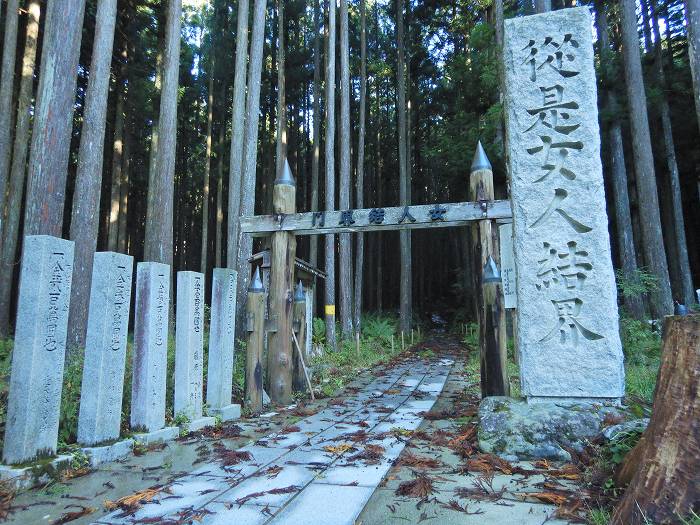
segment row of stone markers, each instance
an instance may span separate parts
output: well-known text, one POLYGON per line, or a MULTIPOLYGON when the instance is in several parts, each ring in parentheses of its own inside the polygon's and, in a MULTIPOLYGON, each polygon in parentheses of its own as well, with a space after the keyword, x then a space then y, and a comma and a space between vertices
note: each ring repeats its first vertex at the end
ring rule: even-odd
MULTIPOLYGON (((13 465, 56 454, 74 249, 73 242, 49 236, 27 236, 24 241, 17 317, 3 454, 4 464, 13 465)), ((178 272, 177 279, 176 341, 174 413, 186 415, 190 431, 213 423, 215 414, 226 420, 240 417, 240 406, 231 404, 234 355, 236 272, 228 269, 215 269, 213 275, 206 400, 210 417, 203 417, 203 382, 205 275, 195 272, 178 272)), ((78 443, 87 447, 110 445, 120 437, 120 428, 134 260, 130 255, 101 251, 94 259, 78 427, 78 443)), ((143 262, 137 264, 132 385, 130 423, 136 439, 145 442, 177 437, 178 427, 165 427, 167 358, 170 292, 170 266, 161 263, 143 262)))

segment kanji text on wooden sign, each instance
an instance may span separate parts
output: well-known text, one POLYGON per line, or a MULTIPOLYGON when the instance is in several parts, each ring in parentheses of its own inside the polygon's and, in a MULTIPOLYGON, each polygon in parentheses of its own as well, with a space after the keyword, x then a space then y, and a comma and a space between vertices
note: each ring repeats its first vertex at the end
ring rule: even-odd
POLYGON ((464 226, 472 221, 488 219, 507 219, 512 217, 510 201, 500 201, 468 202, 393 207, 299 213, 284 215, 268 215, 241 218, 241 231, 256 236, 266 236, 273 232, 288 231, 300 235, 307 235, 337 233, 351 233, 372 231, 464 226))

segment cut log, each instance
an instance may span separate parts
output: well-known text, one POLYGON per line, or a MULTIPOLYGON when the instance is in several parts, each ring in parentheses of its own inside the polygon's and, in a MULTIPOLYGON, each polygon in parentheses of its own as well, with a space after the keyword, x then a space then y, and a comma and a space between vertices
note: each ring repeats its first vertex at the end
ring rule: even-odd
POLYGON ((653 411, 649 426, 637 446, 627 456, 631 458, 640 458, 639 467, 632 477, 629 487, 615 511, 612 522, 617 525, 643 523, 678 523, 700 509, 700 397, 698 392, 700 385, 700 315, 682 317, 667 317, 665 321, 662 361, 654 396, 653 411))

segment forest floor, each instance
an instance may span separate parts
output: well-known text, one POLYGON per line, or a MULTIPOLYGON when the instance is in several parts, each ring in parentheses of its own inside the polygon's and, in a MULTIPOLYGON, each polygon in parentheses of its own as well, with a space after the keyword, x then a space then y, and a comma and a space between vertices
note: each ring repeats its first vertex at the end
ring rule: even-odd
POLYGON ((469 365, 468 349, 451 336, 431 336, 424 342, 360 376, 332 399, 291 407, 253 419, 246 419, 195 433, 128 458, 34 490, 23 492, 0 504, 0 520, 20 524, 120 524, 125 523, 179 525, 194 523, 209 524, 376 524, 432 522, 442 524, 567 523, 567 518, 578 519, 580 472, 573 466, 540 462, 512 464, 477 451, 476 442, 479 377, 469 365))

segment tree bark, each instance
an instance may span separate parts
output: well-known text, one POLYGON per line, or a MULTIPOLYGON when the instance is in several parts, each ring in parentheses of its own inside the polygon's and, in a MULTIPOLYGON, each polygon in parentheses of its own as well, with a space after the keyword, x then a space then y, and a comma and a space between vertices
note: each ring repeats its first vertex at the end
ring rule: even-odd
POLYGON ((238 219, 240 212, 242 198, 241 194, 243 151, 245 123, 246 85, 246 76, 248 52, 248 30, 249 4, 248 0, 239 0, 238 12, 234 88, 232 111, 232 133, 229 166, 229 180, 227 257, 226 261, 227 267, 233 268, 237 261, 239 241, 238 219))
POLYGON ((44 34, 41 67, 30 154, 24 224, 25 235, 45 234, 60 237, 62 233, 63 217, 73 111, 82 28, 85 5, 85 0, 65 0, 49 4, 44 34))
MULTIPOLYGON (((317 211, 319 208, 319 183, 321 134, 321 106, 320 102, 321 92, 321 25, 320 19, 321 15, 320 10, 319 0, 314 0, 314 67, 313 90, 313 121, 312 125, 313 133, 312 172, 311 179, 311 211, 317 211)), ((318 267, 318 241, 317 236, 310 236, 310 250, 309 261, 312 266, 318 267)))
POLYGON ((535 0, 535 7, 536 13, 544 13, 552 10, 551 2, 551 0, 535 0))
POLYGON ((611 523, 618 525, 634 523, 678 523, 681 519, 690 517, 692 510, 697 512, 700 495, 700 399, 697 395, 697 387, 700 382, 700 314, 682 317, 666 317, 664 327, 664 339, 661 364, 654 396, 653 410, 649 425, 636 447, 627 454, 623 469, 637 467, 622 499, 615 510, 611 523))
MULTIPOLYGON (((326 100, 325 158, 325 211, 335 211, 335 163, 334 159, 335 135, 335 53, 336 25, 335 0, 329 0, 328 5, 328 17, 325 96, 326 100)), ((326 273, 325 286, 325 309, 326 343, 332 350, 336 350, 335 323, 335 236, 331 234, 325 236, 325 269, 326 273)))
POLYGON ((697 121, 700 126, 700 0, 685 0, 685 16, 687 23, 688 36, 689 58, 693 83, 697 121))
POLYGON ((622 21, 621 26, 625 80, 627 91, 635 170, 637 177, 637 188, 639 201, 644 203, 639 209, 645 263, 650 271, 658 280, 658 287, 651 292, 651 312, 653 317, 660 318, 673 311, 673 306, 665 248, 662 235, 656 179, 652 150, 640 56, 635 0, 621 0, 622 21))
POLYGON ((149 200, 153 205, 147 210, 144 252, 145 261, 159 262, 173 266, 173 220, 174 182, 177 124, 177 103, 180 49, 181 0, 169 0, 166 19, 165 49, 163 67, 163 81, 159 114, 157 155, 155 176, 148 190, 149 200))
MULTIPOLYGON (((407 172, 406 129, 406 99, 404 45, 404 39, 403 0, 397 0, 396 4, 397 72, 397 109, 398 129, 400 205, 405 206, 409 205, 409 189, 410 183, 407 172)), ((411 330, 412 311, 411 304, 411 287, 410 268, 411 264, 410 231, 400 231, 400 249, 401 255, 400 268, 400 328, 402 332, 407 333, 411 330)))
POLYGON ((224 118, 219 127, 219 131, 217 167, 217 183, 216 206, 215 241, 215 266, 219 268, 222 267, 223 243, 223 222, 224 218, 223 209, 223 185, 224 165, 223 150, 225 142, 225 136, 226 126, 224 118))
MULTIPOLYGON (((350 110, 349 38, 348 9, 348 0, 340 0, 340 64, 341 84, 340 88, 341 98, 341 109, 339 133, 340 150, 339 179, 340 177, 339 205, 341 210, 347 210, 351 208, 350 197, 351 173, 350 110)), ((352 310, 353 306, 352 295, 353 290, 352 263, 352 234, 339 234, 340 254, 339 252, 340 304, 341 327, 343 338, 350 339, 353 333, 352 322, 352 310)))
MULTIPOLYGON (((75 243, 74 263, 70 303, 68 349, 84 348, 85 343, 93 261, 98 233, 105 131, 112 53, 117 12, 117 0, 98 0, 95 31, 89 80, 85 102, 77 171, 70 229, 70 237, 75 243)), ((118 97, 123 107, 124 88, 118 85, 118 97)), ((125 78, 126 61, 121 64, 121 83, 125 78)), ((119 187, 117 187, 117 211, 119 204, 119 187)), ((114 223, 116 233, 118 224, 115 216, 114 223)), ((126 51, 121 57, 126 60, 126 51)))
POLYGON ((654 62, 658 86, 660 90, 659 111, 662 124, 662 130, 666 161, 668 171, 673 231, 669 241, 675 243, 675 256, 669 270, 677 275, 676 281, 680 283, 680 290, 676 290, 677 300, 686 305, 695 304, 695 295, 688 253, 682 202, 679 171, 676 158, 675 144, 672 130, 671 111, 666 93, 668 88, 664 71, 662 43, 659 25, 658 16, 655 11, 652 17, 652 25, 655 44, 655 58, 654 62))
MULTIPOLYGON (((242 167, 243 171, 241 190, 240 216, 248 216, 253 215, 255 206, 255 195, 258 141, 261 78, 263 61, 263 49, 265 33, 266 0, 255 0, 253 18, 253 25, 251 38, 247 96, 246 101, 245 136, 242 167)), ((246 292, 250 278, 250 270, 248 260, 252 253, 252 237, 248 235, 239 235, 237 268, 238 272, 237 325, 237 332, 242 333, 245 310, 245 302, 246 292)))
MULTIPOLYGON (((2 60, 0 68, 0 233, 3 229, 5 201, 12 150, 12 125, 14 110, 13 102, 14 86, 15 62, 17 43, 18 21, 18 0, 8 0, 6 5, 2 60)), ((0 253, 2 250, 2 242, 0 238, 0 253)))
MULTIPOLYGON (((596 22, 600 46, 600 58, 602 66, 606 108, 611 120, 607 131, 608 141, 611 182, 613 194, 617 243, 623 276, 629 281, 635 280, 638 268, 635 249, 628 190, 627 172, 625 162, 619 102, 612 81, 608 82, 615 74, 612 70, 612 52, 610 48, 607 11, 602 0, 596 0, 596 22)), ((624 297, 624 306, 635 319, 642 319, 644 315, 644 305, 641 296, 624 297)))
POLYGON ((131 143, 132 139, 130 129, 130 123, 131 107, 126 103, 125 114, 125 124, 123 136, 124 145, 123 150, 123 161, 121 182, 120 189, 120 199, 118 225, 118 238, 117 251, 121 253, 128 253, 129 247, 127 228, 129 191, 130 186, 131 160, 131 143))
POLYGON ((0 337, 9 336, 9 325, 13 279, 16 263, 16 254, 18 241, 23 192, 26 178, 26 165, 31 125, 33 79, 36 60, 40 13, 40 0, 31 0, 27 9, 28 17, 26 35, 18 100, 17 117, 6 207, 6 218, 2 232, 2 249, 0 249, 0 337))
POLYGON ((116 95, 117 99, 115 113, 114 136, 112 154, 112 168, 111 172, 112 176, 111 184, 108 233, 108 251, 116 251, 118 246, 120 199, 120 193, 122 181, 123 168, 124 118, 124 112, 126 93, 126 64, 127 52, 126 48, 122 53, 122 63, 119 74, 117 75, 116 90, 116 95))
POLYGON ((283 170, 287 154, 287 120, 286 101, 285 78, 285 43, 284 0, 277 0, 278 22, 277 76, 278 91, 277 106, 276 155, 276 166, 275 177, 280 178, 283 170))
MULTIPOLYGON (((360 53, 361 57, 360 72, 360 97, 358 143, 357 170, 356 195, 356 208, 364 208, 365 145, 366 119, 367 72, 366 67, 367 57, 366 34, 366 0, 360 0, 360 53)), ((362 297, 364 253, 364 235, 360 232, 357 237, 355 279, 354 302, 354 330, 359 333, 361 329, 362 297)))
POLYGON ((200 258, 200 272, 206 275, 207 271, 208 251, 209 244, 208 240, 209 218, 210 184, 210 177, 212 150, 212 132, 213 116, 214 94, 214 59, 212 54, 209 77, 208 88, 208 106, 206 136, 206 145, 203 188, 202 221, 202 242, 200 258))
MULTIPOLYGON (((158 46, 156 58, 154 86, 155 90, 154 99, 154 106, 153 110, 155 115, 151 127, 151 139, 149 157, 148 188, 154 187, 157 171, 157 158, 159 134, 159 118, 160 102, 162 97, 163 59, 163 50, 165 43, 165 35, 163 19, 160 9, 157 17, 158 27, 158 46)), ((147 215, 154 205, 153 200, 155 196, 152 192, 147 191, 147 215)))

